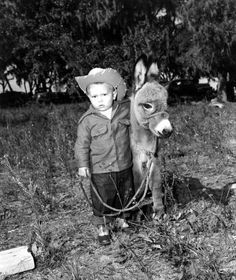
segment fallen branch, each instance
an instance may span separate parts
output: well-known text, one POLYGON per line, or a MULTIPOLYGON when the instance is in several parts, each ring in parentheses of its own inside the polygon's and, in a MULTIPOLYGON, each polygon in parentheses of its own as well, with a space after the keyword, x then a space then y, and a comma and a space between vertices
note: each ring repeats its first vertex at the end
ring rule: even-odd
POLYGON ((23 246, 19 247, 3 251, 0 252, 0 279, 4 279, 6 276, 26 271, 31 270, 35 268, 35 265, 34 260, 32 254, 28 251, 28 247, 26 246, 23 246))

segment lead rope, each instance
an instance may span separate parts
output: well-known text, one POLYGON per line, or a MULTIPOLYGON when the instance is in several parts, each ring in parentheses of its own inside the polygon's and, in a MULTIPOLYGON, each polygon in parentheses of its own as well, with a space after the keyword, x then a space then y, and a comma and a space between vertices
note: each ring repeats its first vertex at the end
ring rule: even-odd
MULTIPOLYGON (((133 210, 133 209, 137 208, 144 199, 147 193, 148 189, 150 175, 150 171, 152 163, 153 158, 150 158, 147 165, 148 167, 144 177, 138 189, 134 195, 130 200, 126 206, 124 208, 120 209, 112 207, 106 203, 104 202, 93 183, 91 179, 89 179, 90 181, 91 187, 97 197, 102 204, 107 208, 118 213, 110 214, 103 214, 103 216, 116 216, 122 213, 133 210), (130 207, 131 204, 135 201, 137 196, 143 188, 143 187, 145 183, 145 188, 142 196, 139 201, 136 201, 134 205, 130 207)), ((85 190, 83 186, 83 180, 81 180, 80 179, 79 184, 87 201, 91 207, 92 209, 93 207, 93 206, 89 199, 85 190)))

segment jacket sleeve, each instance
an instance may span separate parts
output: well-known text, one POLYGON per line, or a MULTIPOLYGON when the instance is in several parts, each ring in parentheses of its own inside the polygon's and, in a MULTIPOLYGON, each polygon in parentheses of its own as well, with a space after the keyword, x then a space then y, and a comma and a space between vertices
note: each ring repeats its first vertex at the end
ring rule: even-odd
POLYGON ((90 130, 87 124, 85 119, 80 122, 79 123, 77 131, 77 139, 75 145, 74 152, 75 150, 75 159, 77 160, 77 164, 79 168, 82 167, 90 167, 90 161, 89 163, 90 155, 90 143, 91 139, 90 130))

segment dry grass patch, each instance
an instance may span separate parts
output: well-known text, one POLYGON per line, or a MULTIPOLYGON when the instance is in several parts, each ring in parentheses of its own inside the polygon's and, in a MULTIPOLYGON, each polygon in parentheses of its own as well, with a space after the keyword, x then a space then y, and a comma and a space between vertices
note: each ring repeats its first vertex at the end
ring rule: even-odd
POLYGON ((170 108, 171 120, 175 127, 175 132, 171 138, 162 142, 161 156, 163 164, 163 183, 167 213, 162 221, 150 221, 144 219, 138 224, 133 220, 129 233, 113 232, 113 243, 105 248, 99 246, 96 240, 96 233, 90 222, 91 211, 81 192, 74 170, 69 162, 73 159, 73 148, 76 136, 77 123, 79 116, 85 111, 86 106, 73 105, 24 108, 19 111, 8 110, 17 121, 1 121, 0 152, 1 161, 0 170, 0 199, 1 203, 0 214, 0 250, 28 244, 35 256, 37 267, 34 271, 11 277, 9 279, 127 279, 199 279, 233 279, 235 259, 236 233, 236 206, 234 193, 229 189, 230 183, 236 182, 235 173, 236 109, 235 104, 228 104, 222 109, 210 107, 205 104, 194 106, 186 105, 170 108), (25 114, 30 118, 22 122, 20 116, 25 114))

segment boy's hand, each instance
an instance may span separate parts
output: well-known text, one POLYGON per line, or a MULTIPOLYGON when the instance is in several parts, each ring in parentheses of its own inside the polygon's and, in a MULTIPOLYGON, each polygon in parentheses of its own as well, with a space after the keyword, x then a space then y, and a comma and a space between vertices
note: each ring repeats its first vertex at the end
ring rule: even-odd
POLYGON ((88 167, 83 167, 79 168, 78 174, 80 175, 78 176, 86 177, 90 177, 91 176, 90 171, 88 167))

